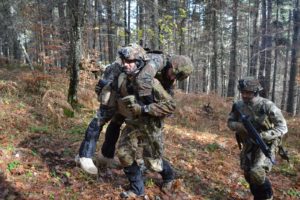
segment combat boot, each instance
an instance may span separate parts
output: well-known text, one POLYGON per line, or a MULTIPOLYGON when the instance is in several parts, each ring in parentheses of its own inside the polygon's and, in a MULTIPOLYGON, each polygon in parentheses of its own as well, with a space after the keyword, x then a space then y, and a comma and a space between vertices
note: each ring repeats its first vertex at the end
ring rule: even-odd
POLYGON ((163 183, 161 187, 161 191, 165 193, 170 193, 172 189, 173 183, 173 179, 172 181, 164 182, 163 183))
POLYGON ((91 158, 83 157, 79 157, 79 156, 78 154, 75 158, 75 162, 80 164, 81 168, 86 172, 93 175, 97 175, 98 174, 98 170, 93 161, 91 158))

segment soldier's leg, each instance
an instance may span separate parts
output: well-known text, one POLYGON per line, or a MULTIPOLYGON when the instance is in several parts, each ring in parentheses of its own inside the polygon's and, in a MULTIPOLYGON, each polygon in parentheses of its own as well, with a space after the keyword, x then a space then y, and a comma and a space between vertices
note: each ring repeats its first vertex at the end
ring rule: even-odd
POLYGON ((79 151, 79 162, 82 168, 88 173, 93 174, 97 174, 97 168, 94 163, 92 159, 95 153, 96 148, 96 144, 99 138, 99 137, 104 125, 111 119, 114 112, 114 110, 106 106, 100 106, 100 107, 95 118, 91 121, 85 133, 85 137, 81 144, 79 151))
POLYGON ((271 182, 269 180, 266 175, 271 169, 272 165, 272 163, 268 157, 267 159, 263 153, 262 153, 260 149, 258 149, 254 154, 253 164, 252 164, 250 169, 245 174, 246 180, 249 182, 250 186, 251 193, 253 194, 255 200, 264 200, 271 199, 273 198, 273 194, 271 182))
POLYGON ((80 147, 79 154, 80 157, 92 158, 94 156, 96 148, 96 144, 99 138, 99 137, 104 125, 111 119, 115 111, 115 110, 106 106, 101 105, 97 112, 96 116, 90 123, 85 133, 85 137, 80 147))
POLYGON ((122 115, 118 114, 116 114, 111 121, 108 126, 106 130, 105 137, 101 150, 103 156, 107 158, 114 158, 116 146, 120 133, 120 129, 122 125, 124 122, 124 118, 122 115))
POLYGON ((98 123, 98 118, 93 118, 85 132, 85 137, 81 144, 79 151, 79 156, 81 157, 92 158, 94 154, 96 147, 96 143, 99 138, 100 132, 100 127, 98 123))
POLYGON ((84 139, 81 144, 79 151, 79 158, 75 158, 77 162, 79 162, 83 170, 90 174, 97 174, 98 170, 93 161, 92 158, 95 152, 96 147, 96 143, 99 137, 100 131, 100 127, 98 123, 98 118, 93 118, 88 127, 86 130, 84 139))
POLYGON ((127 127, 125 127, 120 138, 117 155, 124 169, 124 172, 130 183, 130 189, 127 191, 122 192, 120 195, 123 198, 127 198, 131 196, 131 194, 136 194, 134 195, 140 196, 144 195, 144 185, 142 175, 140 168, 136 162, 135 160, 136 158, 136 151, 138 147, 138 139, 136 134, 137 132, 127 127))

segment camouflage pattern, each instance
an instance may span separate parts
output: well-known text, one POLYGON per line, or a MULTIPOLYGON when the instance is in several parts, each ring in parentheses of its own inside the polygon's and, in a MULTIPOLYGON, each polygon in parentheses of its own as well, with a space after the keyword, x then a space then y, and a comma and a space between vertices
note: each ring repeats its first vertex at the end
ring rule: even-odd
POLYGON ((193 64, 190 58, 186 56, 180 55, 174 55, 169 58, 169 62, 170 62, 173 68, 173 70, 176 76, 176 78, 178 81, 182 81, 188 77, 192 72, 194 67, 193 68, 193 64))
POLYGON ((260 82, 259 84, 259 80, 254 77, 246 77, 244 78, 239 80, 238 85, 238 89, 241 91, 247 91, 258 92, 262 90, 263 88, 262 89, 260 82))
POLYGON ((102 79, 107 80, 105 81, 112 82, 116 76, 117 78, 121 72, 121 69, 122 63, 121 59, 117 58, 116 61, 111 64, 107 65, 102 76, 102 79))
POLYGON ((149 59, 146 52, 141 46, 134 43, 124 47, 120 48, 118 51, 118 53, 121 59, 130 60, 138 60, 140 59, 144 61, 150 60, 149 59))
POLYGON ((151 91, 154 77, 157 75, 161 78, 158 77, 165 89, 171 92, 173 86, 174 80, 170 81, 167 77, 162 77, 167 74, 161 73, 160 74, 157 72, 162 72, 164 68, 166 68, 169 64, 173 67, 173 71, 178 81, 181 81, 187 78, 192 72, 194 67, 192 62, 190 58, 186 56, 178 55, 166 56, 168 55, 151 53, 146 55, 149 55, 150 60, 139 73, 137 78, 137 82, 138 86, 139 96, 147 96, 151 94, 151 91))
MULTIPOLYGON (((280 110, 274 103, 267 99, 258 96, 253 98, 251 102, 247 104, 242 101, 237 101, 236 104, 240 107, 242 112, 247 115, 254 126, 261 134, 263 139, 270 148, 272 153, 272 157, 275 158, 275 153, 277 152, 278 146, 280 142, 283 135, 287 133, 287 127, 286 122, 280 110)), ((270 159, 265 156, 257 145, 254 144, 244 131, 239 131, 236 133, 242 145, 242 148, 240 156, 240 164, 245 173, 245 176, 251 184, 255 184, 260 185, 264 182, 266 178, 266 174, 271 170, 272 166, 270 159)), ((237 131, 235 127, 236 122, 241 122, 241 120, 236 112, 233 109, 229 115, 228 122, 228 126, 232 131, 237 131)))
POLYGON ((138 87, 138 92, 139 96, 146 96, 151 95, 152 90, 153 80, 156 74, 160 71, 166 66, 166 62, 167 60, 165 55, 164 54, 160 54, 150 53, 151 54, 146 54, 148 55, 150 59, 141 70, 136 78, 136 80, 138 87))
MULTIPOLYGON (((118 150, 118 156, 121 163, 124 167, 128 167, 135 161, 139 160, 138 149, 143 148, 143 158, 147 167, 155 171, 160 172, 162 171, 163 137, 162 134, 162 121, 164 117, 174 112, 176 105, 172 98, 162 87, 158 80, 153 79, 152 92, 151 92, 154 96, 154 102, 148 105, 149 111, 147 115, 141 115, 135 119, 132 115, 127 115, 126 121, 126 126, 123 131, 119 141, 118 150)), ((134 95, 129 92, 137 91, 135 80, 125 79, 118 79, 123 80, 121 84, 119 84, 119 94, 124 104, 123 111, 119 110, 119 112, 125 112, 130 113, 129 109, 126 111, 128 101, 128 99, 132 100, 132 98, 125 98, 129 95, 134 95)))
POLYGON ((129 119, 125 120, 126 124, 119 141, 118 150, 118 157, 123 167, 127 167, 131 165, 135 161, 139 160, 141 155, 137 155, 142 152, 142 156, 144 161, 147 168, 154 171, 161 172, 162 170, 163 141, 162 130, 162 123, 159 118, 149 117, 141 117, 141 118, 129 120, 129 119))

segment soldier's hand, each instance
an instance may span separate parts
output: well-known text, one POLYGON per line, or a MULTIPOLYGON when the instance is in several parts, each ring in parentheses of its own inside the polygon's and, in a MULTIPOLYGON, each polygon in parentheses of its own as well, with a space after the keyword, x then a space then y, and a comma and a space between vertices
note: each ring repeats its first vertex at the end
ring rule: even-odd
POLYGON ((274 131, 270 130, 268 131, 261 132, 261 135, 262 139, 266 140, 264 141, 269 141, 273 140, 278 137, 277 133, 276 135, 274 131))
POLYGON ((95 92, 98 96, 101 92, 102 90, 102 87, 101 87, 97 84, 95 87, 95 92))
POLYGON ((101 92, 104 86, 108 84, 108 81, 106 80, 100 79, 95 87, 95 91, 98 96, 101 92))
POLYGON ((232 126, 235 131, 238 132, 247 132, 243 124, 244 123, 238 122, 232 122, 232 126))
POLYGON ((128 108, 132 114, 132 115, 137 116, 141 115, 142 113, 142 106, 136 103, 130 105, 128 105, 128 108))

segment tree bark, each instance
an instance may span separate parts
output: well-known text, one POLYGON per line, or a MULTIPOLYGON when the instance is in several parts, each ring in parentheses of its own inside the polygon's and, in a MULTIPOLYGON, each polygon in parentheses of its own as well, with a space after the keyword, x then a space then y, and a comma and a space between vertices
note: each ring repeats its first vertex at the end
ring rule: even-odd
POLYGON ((291 60, 290 78, 288 90, 287 108, 287 112, 292 113, 290 114, 295 114, 295 103, 296 85, 297 85, 296 81, 296 77, 298 73, 298 71, 299 59, 297 62, 297 54, 299 50, 300 42, 299 40, 300 18, 299 1, 297 0, 295 10, 294 8, 293 17, 294 24, 293 33, 292 47, 291 60))
POLYGON ((234 97, 235 95, 235 91, 237 79, 237 64, 236 57, 237 51, 236 53, 237 33, 237 16, 238 4, 238 0, 233 0, 233 10, 232 8, 233 16, 232 28, 231 41, 230 59, 230 63, 229 78, 227 96, 230 97, 234 97))
POLYGON ((113 28, 113 21, 112 16, 113 18, 112 8, 112 4, 111 0, 107 0, 107 31, 108 47, 108 58, 110 63, 112 63, 113 62, 115 58, 114 59, 114 54, 113 36, 114 35, 113 28))
POLYGON ((291 49, 290 40, 290 31, 292 19, 292 14, 290 9, 289 14, 289 21, 288 28, 287 41, 288 41, 286 45, 285 59, 284 72, 283 85, 283 89, 281 101, 281 109, 284 109, 286 105, 287 83, 287 76, 289 69, 288 65, 289 57, 290 47, 291 49))
POLYGON ((250 66, 249 75, 252 76, 256 76, 257 74, 257 65, 259 50, 259 36, 257 28, 257 24, 259 7, 259 0, 255 0, 254 3, 254 17, 252 25, 253 32, 252 37, 252 43, 250 47, 250 66))
POLYGON ((77 91, 77 90, 79 83, 79 66, 82 53, 82 32, 86 10, 87 0, 86 0, 82 4, 80 0, 68 0, 69 13, 69 17, 71 22, 70 41, 70 53, 69 57, 70 73, 70 79, 68 95, 68 101, 74 108, 78 104, 77 91))

